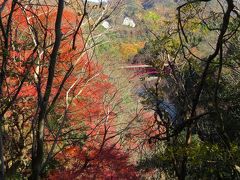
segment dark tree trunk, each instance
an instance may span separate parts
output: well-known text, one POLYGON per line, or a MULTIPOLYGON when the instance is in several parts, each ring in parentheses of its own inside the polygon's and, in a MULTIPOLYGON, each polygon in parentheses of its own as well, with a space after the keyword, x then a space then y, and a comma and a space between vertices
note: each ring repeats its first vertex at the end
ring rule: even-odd
POLYGON ((49 98, 51 94, 52 87, 54 76, 55 71, 55 67, 57 59, 58 51, 60 46, 62 35, 61 29, 62 17, 64 6, 64 0, 58 0, 58 5, 57 16, 55 24, 55 41, 54 46, 52 52, 50 56, 48 72, 48 76, 47 83, 44 96, 42 101, 40 103, 40 109, 39 114, 37 120, 37 125, 35 130, 36 132, 36 141, 33 145, 32 158, 32 175, 30 179, 35 180, 41 179, 40 178, 44 156, 44 122, 46 115, 48 105, 49 101, 49 98))

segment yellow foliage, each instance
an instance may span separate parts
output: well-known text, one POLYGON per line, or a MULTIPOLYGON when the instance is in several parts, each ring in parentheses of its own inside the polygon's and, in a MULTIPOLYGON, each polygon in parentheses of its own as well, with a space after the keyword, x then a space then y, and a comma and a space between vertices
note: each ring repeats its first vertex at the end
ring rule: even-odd
POLYGON ((126 60, 131 57, 138 53, 138 49, 139 50, 144 47, 144 44, 146 43, 142 42, 137 42, 135 43, 121 43, 120 46, 120 52, 122 56, 122 57, 125 61, 126 58, 126 60))

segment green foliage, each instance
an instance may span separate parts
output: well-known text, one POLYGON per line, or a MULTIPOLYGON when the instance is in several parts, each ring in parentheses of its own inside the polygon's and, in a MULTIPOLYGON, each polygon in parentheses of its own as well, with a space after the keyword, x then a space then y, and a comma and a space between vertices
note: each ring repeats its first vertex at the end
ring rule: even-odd
POLYGON ((176 176, 175 171, 175 166, 180 166, 182 159, 186 152, 188 156, 188 165, 187 163, 188 170, 186 179, 230 179, 240 177, 239 171, 238 173, 234 167, 240 163, 240 150, 239 146, 235 144, 231 144, 231 148, 230 152, 225 148, 220 145, 208 143, 202 141, 195 135, 192 143, 189 147, 185 147, 181 140, 176 141, 172 143, 165 143, 165 147, 163 149, 162 145, 158 145, 154 152, 150 156, 149 154, 141 159, 138 165, 138 168, 143 169, 159 169, 168 177, 174 178, 176 176))
MULTIPOLYGON (((184 179, 240 179, 240 173, 239 169, 240 161, 240 93, 239 88, 240 82, 239 69, 239 31, 238 29, 239 19, 230 17, 230 21, 224 42, 222 52, 216 51, 217 55, 210 62, 206 62, 214 51, 221 26, 223 15, 218 8, 212 10, 207 6, 203 7, 203 3, 191 3, 181 10, 182 12, 181 20, 182 26, 182 30, 177 27, 169 33, 169 29, 165 27, 165 33, 160 34, 146 44, 145 48, 140 52, 146 56, 146 63, 151 65, 160 72, 158 86, 155 84, 147 88, 148 94, 144 97, 143 104, 150 109, 154 109, 158 116, 159 125, 169 121, 170 118, 154 104, 149 94, 155 94, 154 98, 162 100, 169 101, 174 104, 178 112, 177 118, 185 122, 189 121, 192 117, 196 118, 191 123, 190 127, 192 138, 188 138, 187 134, 189 126, 183 123, 180 125, 168 124, 164 126, 167 133, 160 134, 160 137, 169 135, 169 132, 174 134, 165 140, 155 144, 155 149, 151 149, 148 154, 141 159, 138 165, 139 169, 157 169, 168 178, 180 178, 184 174, 184 179), (164 73, 164 66, 170 62, 173 64, 172 73, 164 73), (194 103, 197 103, 197 108, 192 111, 194 103), (199 16, 205 16, 205 20, 199 16), (186 168, 186 174, 182 169, 186 168), (200 90, 200 97, 197 96, 200 90), (206 113, 204 116, 197 116, 206 113), (205 12, 206 9, 211 10, 205 12)), ((170 24, 167 22, 166 26, 170 24)))
POLYGON ((156 21, 160 20, 160 15, 153 11, 147 11, 144 16, 144 20, 158 22, 156 21))

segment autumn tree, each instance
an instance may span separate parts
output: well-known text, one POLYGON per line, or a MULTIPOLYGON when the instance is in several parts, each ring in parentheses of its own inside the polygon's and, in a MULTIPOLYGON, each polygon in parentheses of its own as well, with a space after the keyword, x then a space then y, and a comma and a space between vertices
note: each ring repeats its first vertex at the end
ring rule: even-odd
POLYGON ((157 168, 161 173, 170 178, 175 177, 179 179, 196 178, 225 178, 238 179, 239 175, 239 158, 237 158, 239 151, 239 135, 237 132, 239 128, 238 109, 239 104, 235 101, 238 97, 238 93, 239 78, 238 73, 239 67, 236 58, 238 51, 239 37, 239 8, 236 2, 231 0, 225 1, 211 1, 207 2, 195 1, 188 1, 179 6, 176 11, 177 16, 175 20, 175 24, 170 26, 169 22, 164 34, 158 32, 152 33, 156 39, 149 43, 143 52, 148 55, 145 62, 157 69, 159 73, 159 78, 152 83, 152 86, 147 88, 143 94, 144 103, 146 107, 154 110, 155 118, 155 123, 161 127, 161 132, 149 138, 150 143, 156 143, 155 154, 142 160, 139 165, 142 168, 157 168), (229 81, 232 77, 233 81, 229 81))
MULTIPOLYGON (((0 18, 1 40, 1 73, 0 77, 1 111, 0 118, 1 122, 0 145, 1 167, 1 179, 5 178, 5 171, 7 176, 27 176, 31 173, 31 179, 39 179, 45 171, 49 163, 59 152, 76 143, 82 144, 86 139, 84 132, 84 126, 88 127, 92 124, 84 124, 83 119, 78 118, 82 112, 75 107, 80 107, 84 108, 81 98, 83 92, 90 82, 96 81, 91 85, 101 86, 101 83, 94 79, 99 78, 106 79, 97 64, 92 62, 92 58, 93 49, 96 45, 95 36, 100 34, 94 33, 98 25, 105 19, 109 17, 116 8, 118 4, 108 4, 103 8, 97 8, 97 12, 93 10, 88 1, 74 2, 66 4, 61 0, 56 3, 50 2, 37 2, 30 3, 23 1, 6 1, 1 2, 0 18), (74 118, 76 127, 71 129, 74 118)), ((109 86, 106 82, 106 90, 100 93, 106 93, 109 86)), ((96 98, 104 98, 102 95, 96 98)), ((87 93, 95 93, 91 91, 87 93)), ((90 114, 87 118, 91 118, 90 114)))

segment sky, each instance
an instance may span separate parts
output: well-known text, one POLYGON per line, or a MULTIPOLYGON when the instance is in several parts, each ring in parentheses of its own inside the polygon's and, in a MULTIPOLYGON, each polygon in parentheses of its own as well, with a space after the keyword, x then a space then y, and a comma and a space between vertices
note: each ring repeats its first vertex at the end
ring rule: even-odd
MULTIPOLYGON (((88 0, 89 2, 93 2, 97 3, 101 2, 101 0, 88 0)), ((102 3, 103 2, 107 2, 109 0, 102 0, 102 3)))

